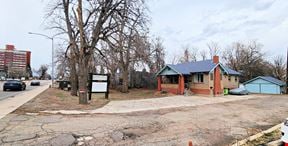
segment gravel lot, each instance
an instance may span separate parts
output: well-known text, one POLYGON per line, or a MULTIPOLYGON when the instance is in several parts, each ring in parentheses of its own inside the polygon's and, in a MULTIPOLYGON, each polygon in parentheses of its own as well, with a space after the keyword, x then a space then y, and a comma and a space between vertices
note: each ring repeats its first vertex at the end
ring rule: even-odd
POLYGON ((222 103, 189 107, 164 109, 155 111, 145 111, 126 114, 104 114, 82 115, 43 115, 31 114, 25 115, 11 114, 0 120, 0 144, 10 144, 14 145, 18 144, 37 145, 63 144, 66 145, 72 144, 93 145, 169 145, 187 145, 189 140, 193 140, 193 145, 227 145, 256 133, 262 130, 267 129, 283 121, 288 115, 288 96, 269 96, 260 98, 222 103))

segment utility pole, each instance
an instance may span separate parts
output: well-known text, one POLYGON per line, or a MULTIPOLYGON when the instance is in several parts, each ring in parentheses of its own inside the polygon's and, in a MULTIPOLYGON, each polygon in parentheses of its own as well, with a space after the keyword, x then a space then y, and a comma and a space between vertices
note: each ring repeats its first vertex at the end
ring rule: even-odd
POLYGON ((52 55, 52 60, 51 64, 52 62, 51 66, 52 64, 51 75, 51 87, 53 87, 54 79, 54 39, 56 35, 52 36, 51 37, 44 34, 38 33, 28 32, 28 34, 41 36, 46 37, 46 38, 51 40, 52 55))

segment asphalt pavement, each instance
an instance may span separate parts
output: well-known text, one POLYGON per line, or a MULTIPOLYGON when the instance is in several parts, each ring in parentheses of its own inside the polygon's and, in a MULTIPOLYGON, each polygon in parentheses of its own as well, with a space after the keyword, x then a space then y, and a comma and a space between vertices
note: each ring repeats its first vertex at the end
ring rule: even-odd
MULTIPOLYGON (((13 97, 24 92, 26 92, 36 88, 40 86, 30 86, 30 82, 32 81, 24 81, 26 84, 26 90, 22 91, 3 91, 3 85, 5 81, 0 81, 0 101, 7 98, 12 97, 13 97)), ((43 86, 48 84, 48 82, 44 81, 40 81, 41 84, 39 85, 43 86)))

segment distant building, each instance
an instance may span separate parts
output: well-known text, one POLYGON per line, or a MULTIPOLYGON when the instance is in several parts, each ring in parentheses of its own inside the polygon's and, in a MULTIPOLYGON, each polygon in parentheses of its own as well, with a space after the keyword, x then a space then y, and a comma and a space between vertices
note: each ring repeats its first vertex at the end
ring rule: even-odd
POLYGON ((0 49, 0 76, 13 77, 24 77, 22 76, 28 77, 32 75, 31 67, 30 62, 31 64, 31 52, 29 51, 15 50, 17 49, 13 46, 15 45, 6 45, 6 48, 4 49, 0 49))

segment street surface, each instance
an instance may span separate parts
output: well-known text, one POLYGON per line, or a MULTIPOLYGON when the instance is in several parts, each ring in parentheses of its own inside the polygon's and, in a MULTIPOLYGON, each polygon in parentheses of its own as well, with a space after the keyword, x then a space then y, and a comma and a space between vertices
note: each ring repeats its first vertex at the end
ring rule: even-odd
MULTIPOLYGON (((26 84, 26 90, 22 91, 3 91, 3 87, 4 81, 0 81, 0 101, 7 98, 12 97, 13 97, 20 94, 24 92, 31 91, 31 90, 36 88, 40 86, 30 86, 30 81, 24 81, 26 84)), ((40 81, 40 85, 43 86, 49 84, 49 82, 45 81, 40 81)))
POLYGON ((28 113, 23 115, 21 114, 10 114, 0 120, 0 145, 71 145, 75 144, 82 145, 158 145, 162 146, 173 145, 187 145, 190 140, 192 141, 194 146, 198 146, 209 145, 218 146, 228 145, 242 139, 280 123, 288 116, 288 97, 283 95, 267 96, 243 100, 225 102, 188 107, 174 108, 146 111, 118 114, 95 114, 73 115, 49 114, 28 113))

